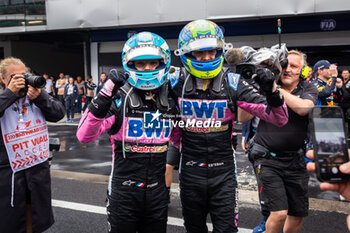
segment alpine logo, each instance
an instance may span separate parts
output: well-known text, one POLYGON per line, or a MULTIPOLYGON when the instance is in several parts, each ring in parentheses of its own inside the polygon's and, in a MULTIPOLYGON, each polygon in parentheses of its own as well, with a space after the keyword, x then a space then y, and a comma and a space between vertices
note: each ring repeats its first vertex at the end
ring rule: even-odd
POLYGON ((198 163, 194 161, 188 161, 190 162, 186 162, 187 167, 188 166, 192 166, 198 163))
POLYGON ((136 183, 136 182, 129 180, 125 181, 121 184, 125 186, 130 186, 136 183))

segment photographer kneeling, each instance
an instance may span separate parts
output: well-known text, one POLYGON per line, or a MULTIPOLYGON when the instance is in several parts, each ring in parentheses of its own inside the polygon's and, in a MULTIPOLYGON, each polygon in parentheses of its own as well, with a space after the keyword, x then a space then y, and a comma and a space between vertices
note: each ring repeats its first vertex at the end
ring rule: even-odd
POLYGON ((45 84, 45 80, 40 77, 36 77, 26 74, 27 69, 21 60, 16 58, 7 58, 0 61, 0 83, 4 90, 0 95, 0 121, 1 125, 0 152, 0 226, 1 232, 42 232, 49 228, 54 222, 51 201, 51 185, 49 164, 47 160, 49 156, 49 144, 46 120, 51 121, 58 121, 64 117, 64 107, 60 102, 52 97, 45 91, 40 88, 45 84))
POLYGON ((301 69, 306 65, 306 57, 303 53, 293 50, 288 52, 288 66, 282 70, 280 81, 280 92, 283 96, 288 108, 289 120, 287 124, 281 127, 277 127, 263 120, 260 120, 253 146, 251 149, 249 156, 257 170, 259 189, 261 196, 261 204, 264 209, 270 211, 270 215, 266 223, 266 233, 280 233, 283 228, 284 233, 299 232, 302 222, 302 218, 308 215, 308 184, 309 176, 306 170, 304 158, 305 152, 304 145, 304 141, 307 137, 308 121, 308 111, 315 105, 317 101, 318 92, 314 85, 308 83, 300 78, 301 69))

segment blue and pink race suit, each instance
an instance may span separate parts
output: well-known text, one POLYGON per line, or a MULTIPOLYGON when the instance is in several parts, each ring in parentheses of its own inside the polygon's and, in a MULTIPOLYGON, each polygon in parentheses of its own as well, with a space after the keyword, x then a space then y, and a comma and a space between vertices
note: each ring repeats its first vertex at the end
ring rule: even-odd
POLYGON ((97 118, 88 110, 84 113, 77 131, 77 136, 80 141, 86 143, 94 141, 103 133, 107 131, 111 142, 113 151, 112 168, 108 190, 107 213, 108 211, 109 232, 166 232, 168 193, 165 184, 165 169, 167 148, 172 131, 172 123, 163 117, 171 115, 176 108, 174 101, 169 100, 168 106, 160 106, 161 102, 159 91, 148 93, 135 89, 126 84, 121 88, 117 99, 112 102, 109 112, 105 118, 97 118), (147 116, 151 113, 151 120, 145 125, 147 116))
POLYGON ((195 77, 183 70, 170 76, 172 94, 176 99, 183 120, 190 123, 181 128, 177 127, 174 131, 181 133, 172 139, 174 146, 179 147, 182 153, 180 178, 181 198, 184 219, 187 232, 207 232, 206 220, 209 212, 214 227, 213 232, 237 232, 238 216, 238 200, 235 156, 231 141, 233 132, 236 107, 240 107, 247 112, 262 119, 273 123, 278 126, 286 124, 288 120, 288 115, 285 103, 278 107, 268 107, 266 98, 260 94, 237 74, 222 70, 216 78, 209 80, 202 80, 195 77))

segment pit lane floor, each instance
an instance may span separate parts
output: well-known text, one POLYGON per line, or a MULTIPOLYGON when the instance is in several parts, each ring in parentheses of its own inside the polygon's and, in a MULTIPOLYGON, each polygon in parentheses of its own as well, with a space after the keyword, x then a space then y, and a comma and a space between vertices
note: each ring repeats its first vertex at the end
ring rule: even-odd
MULTIPOLYGON (((59 137, 61 141, 61 151, 55 152, 52 164, 53 190, 53 200, 56 223, 48 232, 107 232, 106 218, 104 208, 104 204, 106 193, 106 187, 111 164, 111 147, 107 134, 103 135, 93 143, 87 144, 80 144, 75 136, 77 124, 49 124, 49 132, 51 137, 59 137), (75 222, 73 227, 71 223, 75 222)), ((321 192, 318 187, 319 183, 312 173, 309 184, 310 194, 310 213, 303 223, 302 232, 336 232, 347 232, 345 224, 345 213, 349 213, 348 204, 338 201, 339 195, 333 192, 321 192)), ((255 178, 250 164, 241 149, 239 147, 236 155, 238 171, 240 212, 240 232, 251 232, 251 229, 259 223, 261 219, 257 197, 255 178)), ((181 207, 179 199, 178 177, 175 170, 171 196, 172 200, 169 209, 169 217, 168 232, 185 232, 182 226, 181 207)))

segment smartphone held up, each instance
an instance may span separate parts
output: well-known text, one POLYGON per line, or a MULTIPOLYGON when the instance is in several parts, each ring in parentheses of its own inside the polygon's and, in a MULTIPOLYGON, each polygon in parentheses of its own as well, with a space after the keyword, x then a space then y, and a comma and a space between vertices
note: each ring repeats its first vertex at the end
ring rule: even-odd
POLYGON ((315 156, 316 171, 317 177, 321 182, 342 182, 350 180, 350 176, 340 172, 339 167, 342 164, 349 161, 347 137, 345 131, 345 127, 343 113, 341 108, 337 107, 319 106, 315 106, 310 112, 309 116, 310 124, 310 131, 311 133, 315 156))

